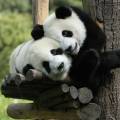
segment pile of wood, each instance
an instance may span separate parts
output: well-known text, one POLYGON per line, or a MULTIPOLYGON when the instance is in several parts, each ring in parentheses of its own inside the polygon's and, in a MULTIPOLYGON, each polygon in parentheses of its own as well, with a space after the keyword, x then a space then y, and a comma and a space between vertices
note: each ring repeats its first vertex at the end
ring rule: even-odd
MULTIPOLYGON (((65 101, 72 100, 70 99, 77 100, 81 103, 83 104, 87 104, 88 103, 92 100, 93 96, 92 91, 89 89, 85 87, 77 89, 76 87, 72 85, 70 80, 64 81, 64 83, 59 81, 53 81, 45 77, 42 77, 42 74, 38 71, 32 69, 27 72, 26 76, 22 75, 23 74, 18 74, 14 77, 13 77, 10 75, 8 75, 5 79, 3 84, 2 85, 2 94, 3 94, 7 97, 9 97, 21 99, 35 100, 39 100, 41 102, 47 100, 51 99, 49 98, 59 97, 63 99, 64 98, 65 98, 65 101), (65 97, 61 97, 62 96, 63 96, 65 97)), ((58 103, 58 101, 54 101, 54 103, 52 99, 51 102, 53 102, 53 105, 56 102, 58 103)), ((51 106, 53 106, 52 104, 51 106)))
POLYGON ((90 103, 93 98, 93 95, 91 90, 85 87, 77 89, 76 87, 72 85, 70 80, 65 81, 64 83, 56 81, 56 82, 44 77, 42 77, 42 74, 38 71, 32 69, 27 72, 26 76, 21 75, 23 74, 17 74, 14 78, 10 75, 6 76, 6 77, 2 85, 2 92, 6 97, 10 97, 20 99, 34 100, 34 103, 22 104, 24 103, 14 104, 9 106, 7 111, 9 116, 10 116, 16 119, 35 118, 39 116, 42 116, 39 118, 58 118, 63 120, 63 117, 65 120, 69 119, 70 120, 70 115, 72 119, 72 120, 76 120, 81 118, 82 116, 82 119, 88 117, 88 116, 94 120, 100 116, 101 111, 99 105, 98 105, 94 103, 90 103))

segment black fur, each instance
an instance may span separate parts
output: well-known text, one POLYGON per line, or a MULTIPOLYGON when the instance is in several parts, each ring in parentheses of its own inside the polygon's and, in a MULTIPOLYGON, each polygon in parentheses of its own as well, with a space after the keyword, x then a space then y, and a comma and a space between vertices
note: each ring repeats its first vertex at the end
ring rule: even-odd
POLYGON ((72 31, 67 30, 63 30, 65 31, 62 31, 62 35, 65 37, 72 37, 73 35, 72 31))
POLYGON ((62 55, 63 54, 63 50, 60 48, 56 49, 53 49, 50 51, 52 55, 62 55))
POLYGON ((58 67, 59 68, 57 68, 60 72, 62 68, 63 70, 64 65, 63 61, 58 67))
POLYGON ((42 25, 36 24, 38 25, 35 25, 33 30, 32 30, 31 34, 34 40, 37 40, 43 37, 44 35, 44 30, 43 25, 42 25))
POLYGON ((55 12, 56 18, 61 19, 65 19, 70 16, 72 15, 72 11, 68 8, 63 6, 64 7, 61 7, 57 8, 55 12))
POLYGON ((97 50, 99 53, 104 46, 106 41, 106 36, 99 26, 97 25, 95 21, 93 21, 91 17, 83 11, 78 8, 74 7, 72 7, 72 8, 82 21, 84 24, 87 30, 87 38, 85 40, 83 45, 80 50, 80 52, 81 54, 84 50, 93 49, 97 50))
POLYGON ((34 69, 34 68, 31 64, 27 64, 23 69, 23 74, 26 75, 26 73, 29 71, 27 70, 34 69))
POLYGON ((96 72, 98 71, 100 64, 100 58, 99 54, 96 50, 92 49, 89 50, 84 52, 85 53, 81 56, 76 56, 78 57, 74 58, 73 64, 70 71, 69 76, 70 74, 70 78, 72 78, 73 82, 74 85, 79 88, 80 87, 86 87, 90 88, 93 92, 95 94, 97 89, 99 86, 100 85, 100 81, 96 81, 94 78, 95 75, 96 77, 96 72))
POLYGON ((72 51, 72 46, 69 46, 65 51, 66 53, 70 55, 72 51))
POLYGON ((101 54, 101 69, 105 68, 104 69, 104 70, 108 70, 113 69, 120 67, 120 49, 112 51, 108 51, 101 54))
POLYGON ((49 74, 51 71, 49 64, 49 62, 48 61, 44 61, 42 64, 45 69, 49 74))

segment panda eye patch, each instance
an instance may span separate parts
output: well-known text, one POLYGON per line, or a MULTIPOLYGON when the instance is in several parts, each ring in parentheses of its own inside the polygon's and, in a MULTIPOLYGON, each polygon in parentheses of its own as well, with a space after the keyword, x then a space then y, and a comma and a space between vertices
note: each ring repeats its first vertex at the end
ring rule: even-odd
POLYGON ((72 37, 73 36, 73 32, 68 30, 64 30, 63 32, 62 30, 62 35, 65 37, 72 37))
POLYGON ((56 55, 62 55, 63 54, 63 50, 60 48, 56 49, 52 49, 51 51, 51 54, 56 55))
POLYGON ((51 71, 49 64, 49 62, 47 61, 43 61, 43 63, 42 64, 45 69, 49 74, 51 71))

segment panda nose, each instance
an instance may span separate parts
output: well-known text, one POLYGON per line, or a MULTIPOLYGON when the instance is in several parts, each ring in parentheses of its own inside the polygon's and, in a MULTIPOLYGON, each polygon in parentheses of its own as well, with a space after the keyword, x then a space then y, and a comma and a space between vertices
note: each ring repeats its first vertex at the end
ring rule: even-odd
POLYGON ((63 69, 64 65, 63 61, 58 67, 57 69, 60 71, 63 69))
POLYGON ((68 53, 72 52, 72 46, 69 46, 65 51, 68 53))

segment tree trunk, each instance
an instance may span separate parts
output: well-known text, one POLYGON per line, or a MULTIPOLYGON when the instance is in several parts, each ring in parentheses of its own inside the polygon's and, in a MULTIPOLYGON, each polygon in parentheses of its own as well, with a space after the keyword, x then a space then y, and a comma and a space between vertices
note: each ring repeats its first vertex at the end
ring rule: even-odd
MULTIPOLYGON (((107 40, 105 50, 113 50, 119 48, 120 48, 120 41, 119 43, 120 37, 120 0, 83 0, 83 5, 85 9, 86 10, 88 11, 89 9, 90 16, 91 14, 93 18, 98 20, 103 23, 103 29, 105 32, 107 36, 107 40)), ((120 120, 120 80, 120 69, 117 69, 113 71, 113 78, 111 84, 106 87, 108 88, 102 87, 104 88, 101 88, 98 98, 98 101, 102 108, 102 111, 101 120, 120 120)))
POLYGON ((44 21, 48 15, 49 13, 49 0, 32 0, 32 5, 33 7, 32 11, 33 9, 33 24, 41 24, 41 26, 44 22, 44 21))

